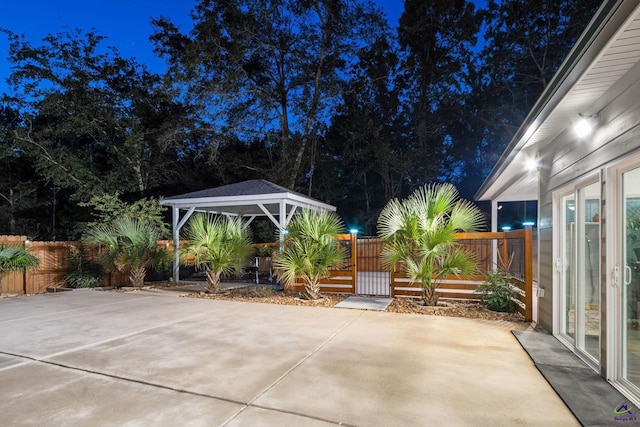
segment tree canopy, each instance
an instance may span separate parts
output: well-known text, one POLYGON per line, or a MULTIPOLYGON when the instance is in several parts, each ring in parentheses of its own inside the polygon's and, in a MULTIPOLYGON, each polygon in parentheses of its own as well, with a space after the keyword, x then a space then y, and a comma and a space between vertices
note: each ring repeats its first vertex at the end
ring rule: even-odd
POLYGON ((90 218, 91 198, 119 196, 126 202, 174 194, 261 177, 337 206, 346 223, 375 235, 376 219, 388 200, 405 197, 425 184, 447 181, 456 185, 466 199, 473 195, 599 5, 599 1, 490 0, 483 10, 466 0, 406 1, 397 28, 390 27, 379 7, 366 0, 198 0, 191 14, 192 30, 183 33, 170 17, 152 17, 151 41, 168 66, 166 72, 157 72, 109 46, 107 35, 79 29, 33 41, 4 29, 10 44, 8 61, 12 70, 0 106, 0 233, 21 233, 44 239, 76 239, 90 218))

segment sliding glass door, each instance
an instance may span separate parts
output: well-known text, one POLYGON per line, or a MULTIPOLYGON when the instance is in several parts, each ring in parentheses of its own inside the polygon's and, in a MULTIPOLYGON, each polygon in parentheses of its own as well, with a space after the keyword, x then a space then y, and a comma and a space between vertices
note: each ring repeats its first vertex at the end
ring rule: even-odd
POLYGON ((560 291, 560 335, 577 350, 595 362, 599 360, 600 334, 600 182, 595 182, 570 188, 559 199, 557 210, 560 224, 556 263, 558 268, 560 291))
POLYGON ((622 290, 622 319, 622 370, 623 378, 640 388, 640 333, 639 329, 640 287, 640 166, 620 173, 618 181, 621 188, 620 206, 618 206, 619 220, 618 258, 615 267, 619 285, 622 290))

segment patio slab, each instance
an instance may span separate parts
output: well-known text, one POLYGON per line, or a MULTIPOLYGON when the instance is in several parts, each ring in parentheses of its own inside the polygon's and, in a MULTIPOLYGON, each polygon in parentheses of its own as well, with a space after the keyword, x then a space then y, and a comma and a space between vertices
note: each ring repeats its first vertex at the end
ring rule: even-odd
POLYGON ((567 426, 579 424, 536 368, 509 331, 527 328, 524 324, 327 308, 289 306, 173 297, 149 293, 71 292, 0 300, 0 338, 0 424, 21 426, 150 425, 264 426, 387 425, 530 425, 567 426))
POLYGON ((392 302, 393 298, 375 297, 350 296, 339 303, 334 306, 338 308, 358 309, 365 310, 384 311, 389 305, 392 302))

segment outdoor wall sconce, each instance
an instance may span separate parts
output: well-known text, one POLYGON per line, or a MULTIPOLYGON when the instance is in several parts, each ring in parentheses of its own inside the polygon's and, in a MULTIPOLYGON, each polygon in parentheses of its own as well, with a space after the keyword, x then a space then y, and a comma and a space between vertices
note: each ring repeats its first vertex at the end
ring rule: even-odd
POLYGON ((538 160, 535 158, 530 158, 526 160, 525 165, 527 170, 530 171, 534 171, 538 170, 539 164, 538 160))
POLYGON ((583 138, 589 135, 593 130, 595 126, 595 119, 597 118, 597 114, 586 116, 580 113, 579 112, 580 119, 574 124, 573 128, 575 133, 579 138, 583 138))

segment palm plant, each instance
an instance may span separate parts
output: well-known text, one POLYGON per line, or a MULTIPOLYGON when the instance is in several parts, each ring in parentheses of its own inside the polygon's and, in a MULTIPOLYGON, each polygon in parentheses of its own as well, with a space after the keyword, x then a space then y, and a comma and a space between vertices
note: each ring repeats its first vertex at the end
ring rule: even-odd
MULTIPOLYGON (((28 268, 36 268, 39 264, 39 259, 34 256, 22 245, 7 245, 9 246, 0 245, 0 281, 9 271, 21 271, 28 268)), ((0 293, 2 288, 0 283, 0 293)))
POLYGON ((455 238, 455 233, 461 231, 467 232, 479 230, 483 223, 483 217, 479 209, 469 202, 458 198, 458 192, 452 184, 426 185, 416 190, 409 198, 400 201, 396 199, 390 200, 383 210, 378 220, 379 235, 384 241, 382 255, 385 268, 394 269, 399 262, 404 272, 412 281, 422 283, 422 298, 425 305, 437 305, 438 301, 437 287, 442 277, 451 274, 470 274, 476 269, 476 261, 471 253, 459 247, 455 238))
POLYGON ((105 247, 105 251, 102 255, 101 260, 107 271, 129 271, 130 284, 135 287, 143 287, 146 274, 148 268, 161 267, 168 263, 170 254, 165 249, 158 246, 158 241, 161 237, 161 233, 158 227, 146 221, 126 216, 117 217, 111 224, 100 224, 90 228, 85 235, 85 241, 91 245, 105 247))
POLYGON ((288 237, 284 251, 276 255, 274 261, 274 266, 278 277, 284 281, 285 287, 289 289, 294 286, 298 278, 304 280, 305 298, 313 300, 320 298, 320 280, 329 276, 331 268, 339 267, 344 261, 347 254, 345 249, 340 247, 336 235, 344 232, 344 227, 339 217, 332 212, 303 209, 300 213, 296 214, 286 230, 288 237))
POLYGON ((209 292, 215 292, 219 290, 221 276, 233 273, 241 270, 245 264, 247 258, 251 252, 248 225, 237 217, 224 217, 199 214, 192 217, 189 221, 185 238, 189 242, 186 247, 181 250, 181 257, 184 263, 187 258, 193 257, 193 261, 197 267, 205 270, 209 292))

